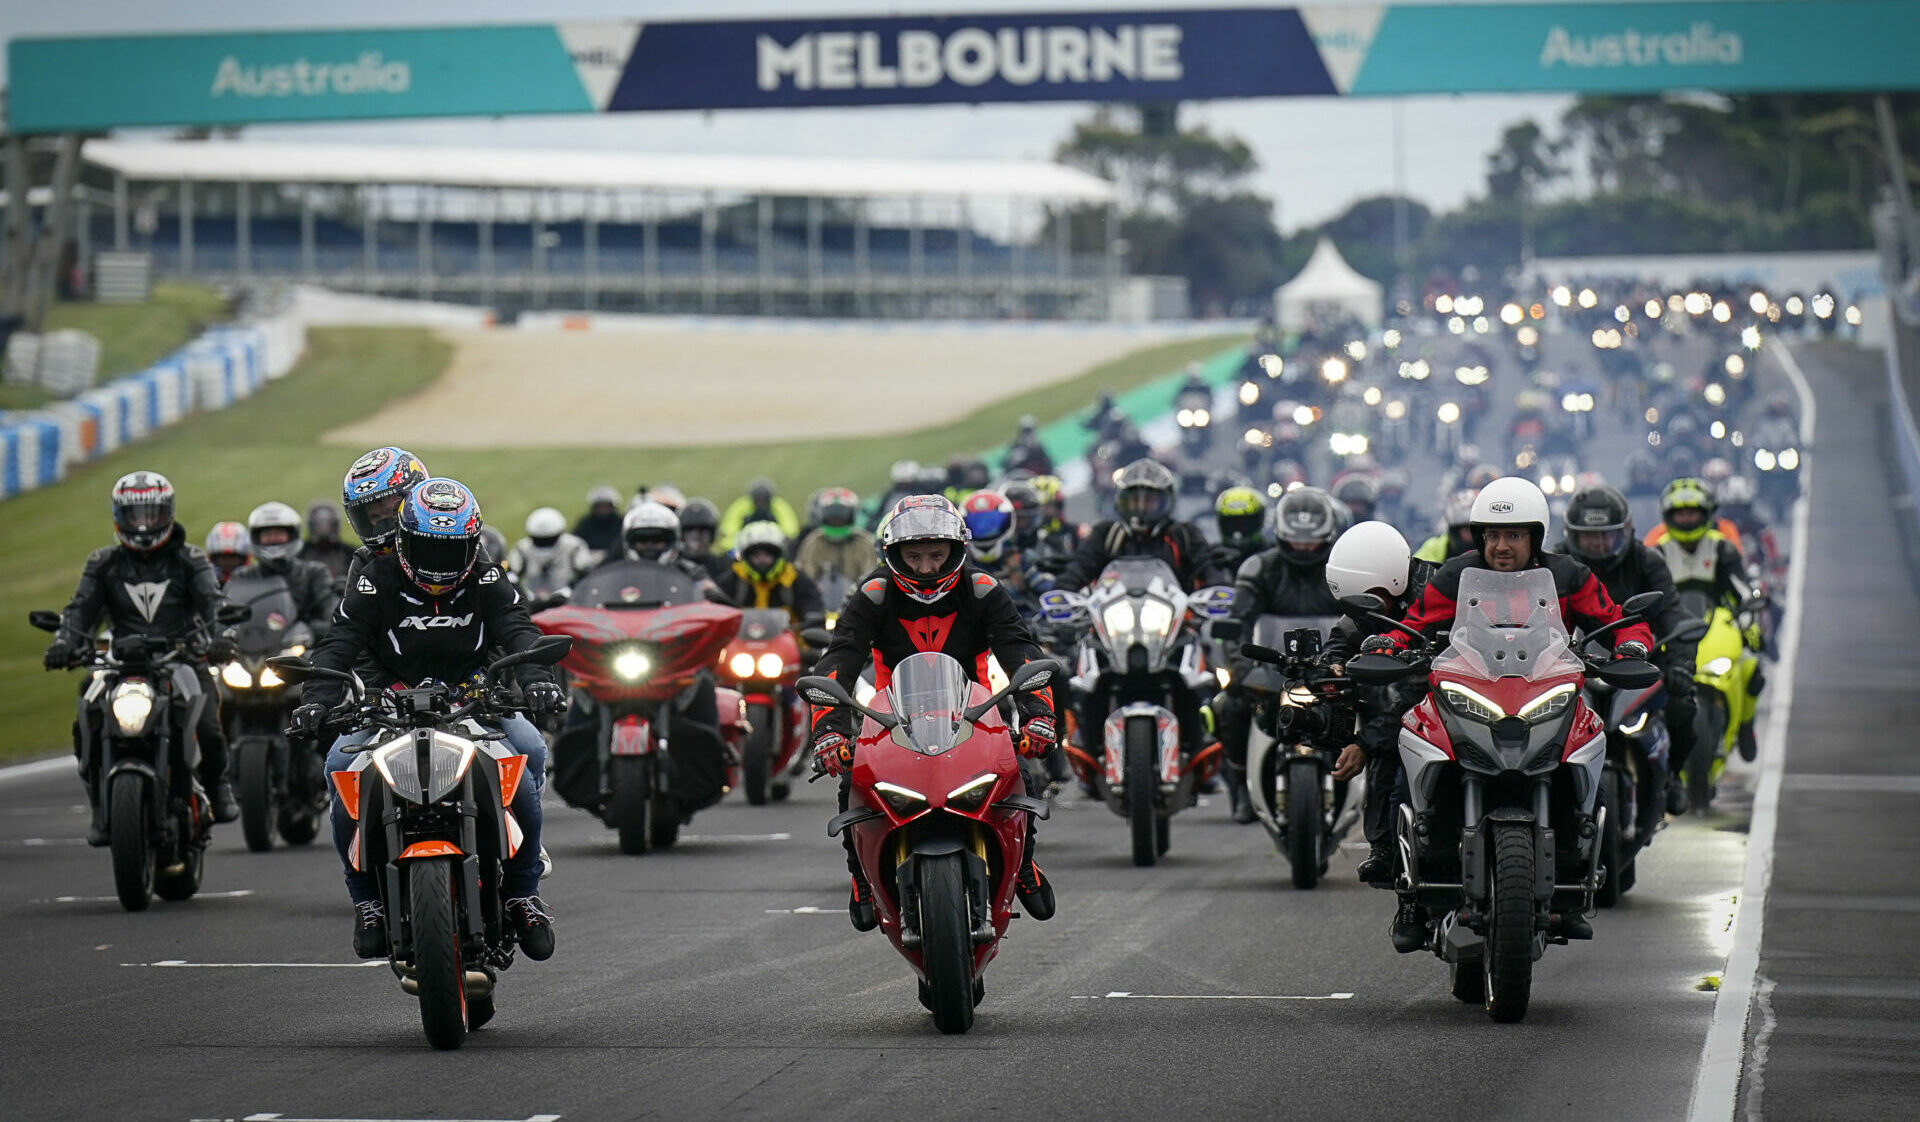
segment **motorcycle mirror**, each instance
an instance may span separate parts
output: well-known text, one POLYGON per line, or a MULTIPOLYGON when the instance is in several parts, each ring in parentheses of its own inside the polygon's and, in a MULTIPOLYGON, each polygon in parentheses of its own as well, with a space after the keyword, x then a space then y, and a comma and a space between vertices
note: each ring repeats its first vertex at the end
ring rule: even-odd
POLYGON ((817 648, 826 648, 831 641, 831 632, 824 628, 815 627, 803 629, 800 633, 800 637, 807 645, 817 648))
POLYGON ((1362 685, 1377 686, 1390 685, 1402 680, 1416 672, 1417 668, 1389 655, 1379 654, 1361 654, 1345 663, 1346 676, 1362 685))
POLYGON ((1628 598, 1622 606, 1623 613, 1630 616, 1644 617, 1660 610, 1664 602, 1664 594, 1657 591, 1647 591, 1628 598))
POLYGON ((1710 628, 1705 620, 1690 619, 1675 628, 1667 635, 1660 640, 1660 645, 1665 646, 1679 642, 1696 642, 1704 638, 1710 628))
POLYGON ((1339 602, 1343 610, 1343 614, 1358 618, 1373 613, 1382 612, 1385 606, 1380 597, 1367 593, 1362 593, 1340 598, 1339 602))
POLYGON ((1243 627, 1241 621, 1233 619, 1216 619, 1211 623, 1210 634, 1212 639, 1220 641, 1234 641, 1239 639, 1243 633, 1243 627))
MULTIPOLYGON (((1595 673, 1604 683, 1617 689, 1645 689, 1658 683, 1662 676, 1660 670, 1650 662, 1636 659, 1626 659, 1612 662, 1597 668, 1595 673)), ((1352 664, 1348 664, 1350 673, 1352 664)))
POLYGON ((855 703, 851 697, 837 681, 827 676, 808 676, 800 679, 796 684, 797 691, 810 703, 826 707, 853 707, 855 703))
POLYGON ((1254 643, 1244 643, 1239 649, 1242 656, 1254 661, 1279 665, 1285 660, 1281 652, 1274 648, 1265 645, 1254 643))
POLYGON ((1235 592, 1231 586, 1212 586, 1196 592, 1190 600, 1190 605, 1201 614, 1214 618, 1224 618, 1231 611, 1235 592))
POLYGON ((1055 675, 1063 670, 1060 664, 1054 660, 1042 659, 1028 662, 1019 667, 1011 677, 1007 687, 1009 691, 1026 692, 1036 692, 1047 687, 1052 681, 1055 675))
POLYGON ((56 632, 60 629, 61 618, 59 613, 49 610, 33 610, 29 612, 28 621, 32 627, 49 632, 56 632))
POLYGON ((572 636, 560 635, 545 635, 526 650, 507 655, 491 664, 488 669, 489 677, 501 670, 522 665, 534 665, 551 666, 561 661, 570 652, 573 641, 572 636))
POLYGON ((327 679, 353 683, 355 679, 352 674, 315 666, 302 656, 292 655, 280 655, 265 659, 265 665, 273 670, 284 680, 290 683, 299 683, 314 679, 327 679))
POLYGON ((217 609, 215 616, 217 622, 223 625, 235 625, 248 622, 253 617, 250 607, 227 603, 217 609))

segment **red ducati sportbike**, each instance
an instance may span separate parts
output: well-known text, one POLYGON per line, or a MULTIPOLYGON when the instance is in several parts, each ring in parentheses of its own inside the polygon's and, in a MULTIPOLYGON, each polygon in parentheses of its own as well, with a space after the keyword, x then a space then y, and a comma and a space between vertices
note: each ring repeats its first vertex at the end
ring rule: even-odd
MULTIPOLYGON (((1606 725, 1581 697, 1585 677, 1592 674, 1616 689, 1645 689, 1661 679, 1650 662, 1585 660, 1570 645, 1552 575, 1537 568, 1514 573, 1472 569, 1461 576, 1457 614, 1445 649, 1435 653, 1416 635, 1423 652, 1412 664, 1385 654, 1364 654, 1346 663, 1346 674, 1361 684, 1388 684, 1425 669, 1432 692, 1405 715, 1398 743, 1410 797, 1396 824, 1401 870, 1396 889, 1413 895, 1438 920, 1430 928, 1430 949, 1450 966, 1453 996, 1464 1002, 1482 1002, 1494 1021, 1519 1022, 1527 1013, 1533 964, 1550 944, 1593 936, 1585 920, 1609 871, 1601 862, 1609 808, 1599 802, 1607 747, 1606 725)), ((1623 620, 1590 633, 1590 640, 1660 608, 1660 593, 1646 593, 1626 601, 1623 620)), ((1378 614, 1379 600, 1366 596, 1343 599, 1343 606, 1398 628, 1398 623, 1378 614)))
POLYGON ((940 653, 920 653, 901 660, 871 708, 856 702, 832 677, 801 678, 798 690, 814 705, 852 709, 864 717, 853 760, 850 807, 829 823, 830 836, 850 829, 858 860, 873 891, 880 927, 920 977, 920 998, 943 1033, 965 1033, 984 994, 983 974, 1011 920, 1017 873, 1024 859, 1030 815, 1047 818, 1047 804, 1028 796, 1011 734, 998 709, 1011 692, 1043 690, 1062 671, 1058 664, 1040 659, 1016 669, 1005 689, 994 694, 969 680, 959 661, 940 653))

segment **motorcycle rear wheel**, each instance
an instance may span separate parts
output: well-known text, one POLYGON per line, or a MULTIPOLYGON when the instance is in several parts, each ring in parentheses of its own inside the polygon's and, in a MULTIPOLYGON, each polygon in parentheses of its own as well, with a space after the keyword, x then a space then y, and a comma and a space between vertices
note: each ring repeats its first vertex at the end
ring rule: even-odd
POLYGON ((195 895, 200 888, 204 872, 206 847, 193 841, 192 825, 189 815, 183 814, 179 826, 183 849, 180 869, 176 872, 157 871, 154 880, 154 893, 162 899, 171 902, 185 901, 195 895))
POLYGON ((769 706, 756 704, 748 707, 748 720, 751 726, 742 754, 742 784, 747 802, 755 807, 768 803, 769 778, 776 749, 778 729, 774 710, 769 706))
POLYGON ((240 741, 235 750, 236 792, 240 803, 242 832, 247 848, 254 852, 267 852, 273 847, 273 833, 278 801, 272 779, 272 742, 264 738, 249 737, 240 741))
POLYGON ((1124 734, 1124 763, 1126 787, 1126 802, 1131 836, 1133 865, 1143 867, 1155 865, 1158 856, 1156 817, 1154 802, 1157 780, 1154 758, 1157 745, 1157 730, 1155 720, 1147 715, 1127 719, 1124 734))
POLYGON ((1534 921, 1534 842, 1531 825, 1496 823, 1493 841, 1492 897, 1485 943, 1485 1009, 1495 1022, 1516 1023, 1525 1018, 1530 994, 1534 921))
POLYGON ((651 761, 644 757, 621 757, 614 760, 611 768, 612 790, 607 816, 617 831, 621 853, 642 856, 653 849, 653 822, 654 804, 651 781, 651 761))
POLYGON ((1601 849, 1600 859, 1605 871, 1605 877, 1594 897, 1600 907, 1615 907, 1627 887, 1625 876, 1626 872, 1625 846, 1620 825, 1620 815, 1629 812, 1625 778, 1609 769, 1604 776, 1608 804, 1606 820, 1600 841, 1601 849))
POLYGON ((919 918, 927 998, 937 1028, 944 1034, 966 1033, 973 1024, 974 1012, 973 946, 962 854, 946 854, 922 858, 918 872, 919 918))
POLYGON ((455 904, 457 882, 453 858, 416 859, 408 864, 409 902, 414 959, 422 1024, 429 1043, 437 1050, 458 1049, 465 1040, 468 1013, 455 904))
POLYGON ((1694 750, 1686 766, 1686 782, 1691 812, 1706 814, 1715 792, 1712 773, 1714 763, 1724 750, 1724 740, 1728 725, 1728 707, 1724 697, 1717 689, 1709 687, 1700 692, 1706 696, 1706 703, 1699 712, 1704 726, 1697 736, 1694 750))
POLYGON ((1312 889, 1318 885, 1322 861, 1323 829, 1318 765, 1310 757, 1297 757, 1288 764, 1288 795, 1287 854, 1291 867, 1292 884, 1298 889, 1312 889))
POLYGON ((150 904, 155 874, 156 855, 149 842, 147 809, 148 783, 139 773, 128 771, 114 777, 108 790, 111 852, 116 893, 124 909, 130 911, 144 911, 150 904))

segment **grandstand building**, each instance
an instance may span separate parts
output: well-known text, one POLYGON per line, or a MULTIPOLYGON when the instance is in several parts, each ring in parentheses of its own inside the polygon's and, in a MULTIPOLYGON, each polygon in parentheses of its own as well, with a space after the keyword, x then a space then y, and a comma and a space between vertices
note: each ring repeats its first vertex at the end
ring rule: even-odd
POLYGON ((98 140, 85 146, 79 259, 106 250, 149 254, 155 275, 217 285, 300 280, 340 290, 483 304, 510 315, 526 308, 816 316, 1109 319, 1145 317, 1141 309, 1172 304, 1158 289, 1142 300, 1141 279, 1122 277, 1112 185, 1063 165, 1029 162, 629 154, 621 152, 98 140))

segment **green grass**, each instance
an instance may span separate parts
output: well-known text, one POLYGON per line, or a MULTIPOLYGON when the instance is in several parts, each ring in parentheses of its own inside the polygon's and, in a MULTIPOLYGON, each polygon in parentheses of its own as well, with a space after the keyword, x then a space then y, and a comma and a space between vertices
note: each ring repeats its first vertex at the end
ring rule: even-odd
MULTIPOLYGON (((96 337, 102 346, 98 382, 103 382, 122 375, 141 371, 188 343, 207 327, 229 319, 227 302, 212 290, 184 284, 155 284, 150 301, 137 305, 114 305, 79 302, 54 304, 48 311, 44 327, 46 331, 78 329, 96 337)), ((42 407, 57 399, 35 386, 0 385, 0 410, 30 410, 42 407)))
MULTIPOLYGON (((319 444, 317 435, 365 416, 432 383, 446 367, 450 347, 425 330, 413 328, 335 328, 310 331, 308 355, 293 373, 229 410, 191 417, 156 437, 79 468, 63 483, 0 504, 0 692, 0 759, 57 751, 68 739, 75 679, 42 671, 38 659, 48 637, 25 624, 28 609, 63 607, 89 551, 112 542, 106 495, 115 477, 139 467, 168 474, 179 494, 178 516, 196 543, 215 520, 242 519, 258 503, 276 498, 302 509, 313 499, 336 496, 340 475, 361 449, 319 444)), ((629 492, 644 482, 669 482, 724 505, 758 475, 772 478, 797 502, 817 487, 839 483, 867 493, 883 486, 889 463, 904 458, 935 462, 1002 443, 1024 413, 1046 422, 1085 409, 1101 390, 1125 391, 1217 354, 1239 340, 1223 335, 1149 347, 1056 383, 920 432, 847 440, 658 449, 550 448, 491 450, 414 448, 434 472, 460 478, 476 490, 488 520, 514 539, 528 511, 545 504, 576 515, 589 488, 604 482, 629 492)))

